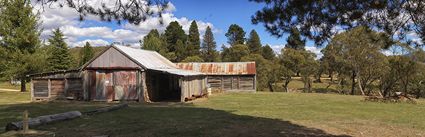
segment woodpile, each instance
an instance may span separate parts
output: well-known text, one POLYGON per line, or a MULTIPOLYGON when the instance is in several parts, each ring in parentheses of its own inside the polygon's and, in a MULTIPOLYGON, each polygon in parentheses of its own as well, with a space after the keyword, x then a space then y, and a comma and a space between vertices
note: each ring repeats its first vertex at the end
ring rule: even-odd
POLYGON ((185 98, 185 102, 189 101, 194 100, 197 98, 200 98, 208 96, 208 95, 206 92, 205 94, 199 95, 192 95, 191 97, 187 97, 185 98))

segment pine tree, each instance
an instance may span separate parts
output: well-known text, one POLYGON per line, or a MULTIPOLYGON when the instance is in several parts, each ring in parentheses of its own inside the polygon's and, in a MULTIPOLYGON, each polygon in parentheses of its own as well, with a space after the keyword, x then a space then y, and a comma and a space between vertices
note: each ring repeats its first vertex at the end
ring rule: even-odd
POLYGON ((167 50, 167 57, 172 61, 177 62, 182 60, 187 57, 188 53, 186 49, 187 49, 186 45, 187 41, 187 36, 182 28, 182 26, 176 21, 174 21, 169 24, 166 29, 164 35, 166 48, 167 50), (177 43, 179 41, 182 43, 177 43), (179 46, 181 47, 176 47, 179 46))
POLYGON ((48 38, 48 40, 50 44, 49 45, 51 48, 51 54, 49 58, 48 57, 48 62, 50 69, 50 70, 54 71, 61 70, 65 70, 69 69, 72 61, 71 58, 67 45, 64 40, 65 40, 64 36, 60 29, 58 28, 54 30, 53 29, 53 34, 49 40, 48 38))
POLYGON ((244 44, 245 40, 245 32, 241 27, 236 24, 231 24, 226 34, 225 35, 228 39, 228 43, 232 46, 239 44, 244 44))
POLYGON ((267 44, 266 46, 265 44, 265 46, 261 48, 261 54, 265 59, 269 60, 273 60, 276 56, 272 48, 267 44))
POLYGON ((4 61, 2 65, 3 66, 0 71, 0 74, 7 78, 13 77, 21 80, 21 92, 27 91, 25 85, 27 80, 26 75, 33 73, 37 73, 42 70, 38 66, 46 66, 39 61, 33 59, 40 59, 43 54, 38 54, 40 43, 39 37, 40 33, 39 26, 38 22, 39 18, 38 14, 34 14, 32 6, 30 1, 24 0, 8 0, 6 1, 2 0, 0 7, 0 45, 7 54, 3 54, 1 60, 4 61))
POLYGON ((94 56, 94 52, 92 47, 89 42, 86 42, 85 46, 83 48, 80 52, 81 57, 80 64, 81 65, 82 65, 86 63, 91 60, 94 56))
POLYGON ((252 30, 250 33, 249 38, 247 40, 247 45, 249 48, 251 53, 260 54, 261 52, 261 42, 260 38, 255 30, 252 30))
POLYGON ((175 52, 176 58, 176 60, 174 61, 179 62, 186 58, 187 56, 186 54, 187 50, 184 44, 181 40, 178 40, 175 46, 176 50, 175 52))
POLYGON ((198 29, 198 27, 196 21, 192 21, 192 22, 189 29, 188 42, 188 56, 195 56, 199 55, 200 45, 200 35, 198 29))
POLYGON ((141 43, 142 47, 140 48, 147 50, 152 50, 160 53, 161 54, 166 53, 163 42, 160 37, 159 33, 156 29, 152 29, 143 39, 143 41, 141 41, 142 45, 141 43))
POLYGON ((172 22, 167 26, 164 34, 165 36, 167 48, 169 52, 175 52, 176 50, 176 45, 178 40, 179 40, 185 44, 187 40, 187 36, 182 28, 182 27, 177 21, 173 21, 175 22, 172 22))
POLYGON ((304 50, 305 44, 306 41, 301 39, 300 33, 297 28, 292 28, 289 36, 287 39, 287 43, 285 47, 291 48, 297 50, 304 50))
POLYGON ((208 26, 206 29, 206 31, 203 37, 203 41, 201 49, 202 57, 204 61, 208 62, 212 62, 216 61, 217 55, 216 46, 216 42, 215 42, 213 34, 210 27, 208 26))

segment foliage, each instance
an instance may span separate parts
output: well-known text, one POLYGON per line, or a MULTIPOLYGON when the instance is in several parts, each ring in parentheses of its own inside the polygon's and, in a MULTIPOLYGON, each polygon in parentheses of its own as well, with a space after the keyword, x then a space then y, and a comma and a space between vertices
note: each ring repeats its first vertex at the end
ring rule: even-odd
POLYGON ((260 38, 255 30, 252 30, 250 33, 249 38, 247 40, 246 44, 249 48, 250 49, 250 53, 256 54, 260 54, 261 52, 261 42, 260 38))
POLYGON ((26 79, 27 81, 26 75, 38 72, 42 70, 38 66, 45 66, 42 61, 38 61, 34 59, 40 59, 44 57, 40 50, 38 49, 40 46, 40 42, 39 38, 40 32, 38 23, 39 19, 38 14, 34 14, 31 6, 30 1, 22 0, 11 0, 9 1, 0 1, 2 5, 0 9, 0 51, 3 61, 0 61, 0 74, 2 77, 20 79, 22 84, 21 91, 26 91, 25 85, 26 79))
POLYGON ((226 47, 221 47, 224 48, 222 54, 222 61, 231 62, 236 62, 241 61, 241 58, 248 55, 249 53, 249 48, 245 45, 239 44, 228 48, 226 47))
POLYGON ((329 48, 324 50, 325 55, 323 59, 325 63, 329 68, 333 67, 332 72, 334 68, 338 67, 339 73, 347 75, 351 75, 352 82, 351 85, 351 94, 355 94, 355 85, 357 82, 362 95, 366 95, 365 90, 367 90, 367 95, 371 92, 373 83, 382 77, 381 68, 384 68, 385 64, 386 57, 381 53, 381 49, 386 46, 386 39, 383 39, 382 34, 374 31, 366 27, 356 27, 351 30, 339 34, 332 38, 332 40, 328 46, 329 48))
POLYGON ((273 50, 269 45, 264 45, 266 46, 261 47, 261 54, 264 58, 268 60, 272 60, 276 58, 276 55, 273 50))
POLYGON ((192 22, 189 29, 188 42, 187 53, 188 51, 188 56, 197 56, 199 55, 200 45, 200 35, 198 29, 198 27, 196 21, 192 21, 192 22))
POLYGON ((275 64, 268 60, 264 59, 261 55, 257 54, 250 54, 250 55, 242 57, 241 61, 255 61, 256 65, 257 75, 256 74, 257 80, 257 90, 261 91, 267 89, 268 87, 269 91, 273 91, 272 92, 274 91, 273 86, 278 80, 279 77, 280 76, 273 72, 275 72, 279 70, 279 68, 277 68, 275 64))
POLYGON ((175 22, 172 22, 167 26, 164 34, 164 38, 166 43, 168 52, 170 52, 166 54, 172 55, 173 54, 175 55, 175 59, 171 59, 172 61, 177 62, 181 61, 182 60, 187 57, 186 48, 186 46, 187 36, 182 28, 182 27, 177 21, 173 21, 175 22), (179 40, 180 42, 180 43, 178 42, 179 40))
POLYGON ((304 50, 305 45, 306 41, 301 39, 300 33, 297 28, 293 27, 290 32, 289 37, 287 39, 287 44, 284 46, 290 48, 297 50, 304 50))
MULTIPOLYGON (((321 45, 339 31, 335 31, 335 29, 349 30, 358 26, 367 26, 381 32, 381 31, 400 40, 407 38, 411 40, 414 39, 406 37, 409 32, 413 31, 417 33, 422 40, 424 40, 424 21, 425 3, 418 0, 396 0, 392 1, 376 0, 335 1, 333 0, 309 1, 275 0, 252 0, 267 6, 256 12, 252 19, 253 24, 263 23, 265 28, 273 35, 281 38, 285 33, 290 32, 294 25, 300 29, 302 35, 307 37, 315 41, 317 45, 321 45)), ((390 42, 387 46, 391 46, 390 42)))
POLYGON ((204 61, 208 62, 212 62, 217 61, 218 56, 218 52, 216 50, 216 42, 215 42, 213 34, 210 27, 208 26, 206 29, 206 31, 203 37, 203 41, 201 49, 201 54, 204 61))
POLYGON ((198 56, 190 56, 188 57, 181 61, 184 62, 204 62, 204 60, 198 56))
POLYGON ((143 38, 143 41, 141 41, 141 48, 147 50, 151 50, 155 51, 164 56, 167 54, 167 50, 165 46, 164 48, 164 43, 165 43, 163 39, 161 39, 161 37, 158 31, 159 30, 153 29, 143 38))
POLYGON ((72 62, 72 59, 69 52, 67 45, 64 40, 65 40, 64 36, 60 29, 58 28, 54 30, 53 31, 53 35, 48 39, 50 48, 51 50, 50 52, 51 54, 47 60, 48 60, 48 66, 50 67, 49 70, 54 71, 61 70, 65 70, 69 69, 72 62))
POLYGON ((80 61, 80 65, 82 65, 86 63, 91 60, 94 56, 94 52, 92 47, 89 42, 86 42, 86 43, 83 48, 80 52, 81 59, 80 61))
POLYGON ((286 91, 288 90, 288 85, 292 78, 292 74, 296 73, 300 73, 302 78, 302 80, 304 83, 304 89, 307 93, 311 91, 311 82, 312 82, 310 77, 315 74, 316 70, 317 72, 318 64, 316 60, 315 62, 315 54, 305 50, 296 50, 292 48, 290 48, 286 47, 281 50, 281 53, 279 57, 280 62, 282 65, 282 74, 284 81, 285 82, 283 86, 286 91))
POLYGON ((246 34, 244 30, 239 25, 235 24, 231 24, 229 27, 229 28, 226 34, 224 35, 227 37, 228 41, 228 43, 232 46, 240 44, 244 44, 245 40, 245 34, 246 34))

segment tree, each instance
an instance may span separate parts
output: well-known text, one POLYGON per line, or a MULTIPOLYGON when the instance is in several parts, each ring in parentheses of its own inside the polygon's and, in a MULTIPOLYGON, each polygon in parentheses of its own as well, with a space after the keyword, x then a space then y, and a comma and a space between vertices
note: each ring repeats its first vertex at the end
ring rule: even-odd
POLYGON ((278 74, 281 74, 276 72, 280 70, 279 67, 279 65, 277 65, 271 61, 264 59, 261 55, 257 54, 251 54, 241 58, 241 61, 255 61, 256 65, 257 75, 257 90, 263 90, 268 88, 270 90, 269 91, 273 92, 274 90, 273 86, 279 79, 280 75, 278 74))
POLYGON ((272 59, 276 58, 276 55, 273 50, 269 45, 264 45, 266 46, 261 47, 261 54, 265 59, 270 60, 274 60, 272 59))
POLYGON ((175 50, 176 60, 174 61, 179 62, 181 61, 187 57, 187 55, 185 54, 187 50, 185 46, 181 40, 178 40, 175 46, 175 50))
POLYGON ((89 42, 86 42, 85 46, 83 48, 80 52, 81 59, 80 61, 80 65, 82 65, 86 63, 91 60, 94 56, 94 52, 92 47, 89 42))
MULTIPOLYGON (((393 1, 375 0, 340 1, 329 0, 317 1, 303 1, 281 0, 254 0, 255 2, 267 5, 262 9, 256 12, 252 19, 253 24, 263 23, 264 27, 273 35, 281 38, 285 33, 290 32, 293 26, 299 27, 302 35, 315 41, 318 46, 329 40, 337 31, 333 31, 338 29, 347 30, 360 26, 367 26, 381 32, 384 32, 392 38, 396 38, 401 40, 406 38, 412 40, 413 38, 406 37, 407 33, 412 31, 416 32, 424 42, 425 19, 424 10, 425 3, 417 0, 397 0, 393 1)), ((387 46, 392 46, 389 42, 387 46)))
POLYGON ((242 57, 249 55, 249 50, 247 46, 245 45, 240 44, 232 46, 232 47, 223 49, 222 55, 222 59, 223 61, 232 62, 236 62, 241 61, 242 57))
POLYGON ((357 27, 345 32, 341 33, 332 38, 332 40, 328 46, 331 48, 326 50, 332 54, 326 56, 329 62, 327 63, 334 63, 335 59, 338 58, 343 60, 344 64, 339 60, 339 67, 351 71, 351 94, 355 94, 355 84, 357 83, 360 91, 362 95, 365 95, 365 88, 370 87, 373 82, 377 80, 380 76, 381 69, 384 66, 385 56, 380 52, 382 48, 386 46, 387 38, 383 37, 381 33, 376 32, 372 30, 367 27, 357 27))
POLYGON ((247 38, 247 43, 246 43, 250 50, 250 53, 259 54, 261 54, 261 42, 260 38, 255 30, 252 30, 250 33, 248 40, 247 38))
POLYGON ((305 44, 305 40, 302 40, 300 34, 300 33, 297 28, 293 27, 290 32, 290 34, 288 38, 287 39, 287 44, 284 46, 290 48, 297 50, 304 50, 305 44))
POLYGON ((189 29, 188 42, 188 56, 197 56, 199 55, 200 45, 200 35, 198 29, 198 27, 196 21, 192 21, 192 22, 189 29))
POLYGON ((201 52, 203 60, 207 62, 212 62, 216 61, 217 55, 218 54, 216 50, 216 42, 215 42, 213 34, 210 27, 208 26, 206 29, 205 33, 203 37, 203 41, 201 49, 201 52))
POLYGON ((167 50, 164 45, 164 40, 162 40, 160 35, 158 31, 156 29, 152 29, 143 39, 141 42, 141 48, 147 50, 151 50, 155 51, 164 56, 166 56, 167 50))
POLYGON ((240 44, 244 44, 245 40, 245 34, 246 34, 244 30, 239 26, 235 24, 231 24, 233 25, 230 25, 228 30, 226 34, 225 35, 228 39, 228 43, 232 46, 240 44))
POLYGON ((281 55, 279 56, 280 62, 283 66, 282 70, 283 72, 282 73, 284 77, 284 85, 283 85, 285 90, 288 91, 288 87, 289 83, 292 79, 292 74, 300 72, 302 80, 304 83, 304 91, 309 92, 311 91, 311 80, 310 76, 311 76, 315 73, 318 66, 316 61, 314 60, 315 56, 314 54, 308 51, 304 50, 297 50, 290 48, 286 47, 281 50, 281 55))
POLYGON ((181 61, 182 62, 204 62, 204 60, 198 56, 190 56, 181 61))
POLYGON ((67 45, 64 40, 65 40, 64 36, 60 29, 58 28, 52 31, 53 35, 50 36, 52 37, 48 39, 49 43, 49 45, 51 48, 51 54, 49 58, 48 57, 48 62, 50 69, 50 70, 54 71, 61 70, 65 70, 69 69, 72 61, 68 49, 67 45))
POLYGON ((39 37, 40 33, 38 21, 39 19, 38 14, 34 14, 31 6, 30 1, 22 0, 10 0, 8 1, 1 1, 0 14, 0 45, 3 50, 4 54, 2 59, 5 63, 2 70, 0 70, 0 73, 9 78, 11 77, 16 78, 21 80, 21 92, 27 91, 25 85, 27 80, 26 75, 39 72, 38 65, 46 65, 39 62, 33 60, 36 59, 41 59, 35 56, 40 54, 36 52, 40 46, 40 42, 39 37))
POLYGON ((166 28, 164 35, 167 48, 167 51, 175 54, 177 58, 174 60, 171 61, 180 61, 185 58, 187 57, 187 53, 186 46, 187 36, 182 28, 177 21, 173 21, 175 22, 171 22, 166 28), (179 41, 182 43, 178 43, 181 45, 177 45, 178 40, 179 41), (176 47, 179 46, 181 47, 176 47))

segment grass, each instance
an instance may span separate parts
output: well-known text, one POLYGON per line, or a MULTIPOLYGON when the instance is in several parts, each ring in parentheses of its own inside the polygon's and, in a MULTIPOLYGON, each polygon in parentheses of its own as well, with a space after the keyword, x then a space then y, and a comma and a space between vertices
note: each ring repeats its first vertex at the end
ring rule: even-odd
MULTIPOLYGON (((34 129, 54 132, 56 136, 94 136, 99 135, 122 136, 320 136, 334 136, 338 135, 361 136, 425 136, 425 101, 420 99, 418 105, 408 104, 393 104, 366 102, 361 102, 362 98, 358 96, 339 95, 333 94, 280 93, 259 92, 255 93, 239 93, 214 95, 206 99, 200 99, 190 103, 155 103, 151 104, 131 103, 129 108, 93 116, 85 116, 79 119, 51 124, 37 127, 34 129)), ((84 111, 113 104, 97 102, 64 102, 38 103, 28 103, 29 93, 22 93, 6 91, 0 91, 0 134, 2 134, 1 126, 9 122, 21 119, 22 110, 28 110, 31 117, 74 110, 84 111)))

